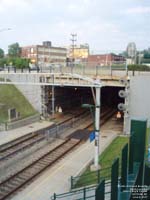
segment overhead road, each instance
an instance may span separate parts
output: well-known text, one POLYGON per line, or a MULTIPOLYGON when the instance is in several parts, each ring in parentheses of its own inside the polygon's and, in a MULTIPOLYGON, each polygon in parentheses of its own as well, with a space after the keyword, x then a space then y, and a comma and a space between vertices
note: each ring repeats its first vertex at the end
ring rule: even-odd
POLYGON ((91 78, 76 74, 66 73, 30 73, 18 73, 10 72, 12 73, 1 72, 0 75, 0 84, 12 84, 19 85, 17 84, 26 85, 39 85, 44 86, 48 85, 53 86, 66 86, 85 87, 102 87, 102 85, 100 81, 98 80, 94 80, 91 78), (13 82, 12 78, 15 77, 15 79, 13 82))

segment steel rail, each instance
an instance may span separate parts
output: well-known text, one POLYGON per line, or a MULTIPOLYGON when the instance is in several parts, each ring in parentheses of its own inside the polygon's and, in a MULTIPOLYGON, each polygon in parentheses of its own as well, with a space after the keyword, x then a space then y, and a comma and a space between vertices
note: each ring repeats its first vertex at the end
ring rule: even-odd
POLYGON ((70 139, 65 140, 63 143, 56 147, 52 150, 41 157, 28 166, 24 168, 18 172, 7 179, 0 183, 0 200, 5 200, 21 188, 31 181, 37 176, 45 170, 52 165, 57 161, 63 157, 76 146, 81 142, 80 140, 70 139))

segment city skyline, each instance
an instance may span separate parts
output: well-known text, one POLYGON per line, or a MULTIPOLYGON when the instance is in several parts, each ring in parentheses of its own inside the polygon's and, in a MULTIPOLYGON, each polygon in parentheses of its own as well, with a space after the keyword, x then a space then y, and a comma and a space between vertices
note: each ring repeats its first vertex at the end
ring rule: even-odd
POLYGON ((150 3, 145 0, 142 1, 138 0, 127 0, 124 2, 117 0, 104 1, 92 0, 81 0, 71 1, 63 0, 59 1, 47 0, 39 1, 41 0, 0 0, 0 30, 10 28, 13 30, 0 32, 1 37, 0 43, 0 47, 6 51, 8 46, 13 43, 18 42, 22 47, 31 44, 41 44, 42 41, 49 40, 56 46, 65 46, 71 44, 71 33, 77 33, 77 44, 86 43, 90 44, 90 50, 94 52, 102 52, 102 53, 111 51, 118 52, 125 50, 129 42, 135 42, 138 50, 149 48, 150 40, 148 36, 150 33, 150 28, 148 25, 150 14, 150 3))

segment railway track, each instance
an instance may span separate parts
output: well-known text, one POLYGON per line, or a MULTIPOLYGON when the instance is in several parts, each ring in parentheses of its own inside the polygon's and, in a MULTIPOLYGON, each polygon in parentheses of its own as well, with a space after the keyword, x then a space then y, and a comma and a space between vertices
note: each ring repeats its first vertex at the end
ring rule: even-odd
POLYGON ((45 140, 45 131, 47 130, 54 129, 55 133, 56 131, 56 126, 64 127, 64 126, 74 118, 75 122, 76 121, 83 115, 87 113, 85 111, 81 113, 78 113, 75 117, 71 117, 67 119, 62 122, 55 124, 57 125, 52 125, 52 126, 36 132, 27 134, 27 135, 20 137, 5 144, 0 146, 0 162, 13 158, 14 156, 15 155, 21 152, 22 154, 22 152, 30 147, 34 146, 33 145, 38 143, 44 140, 45 140))
POLYGON ((67 139, 61 144, 49 152, 44 155, 40 158, 28 166, 24 168, 15 174, 14 174, 7 179, 0 183, 0 200, 5 200, 21 188, 31 181, 42 172, 46 169, 52 165, 61 158, 78 145, 81 141, 81 140, 74 139, 68 138, 70 139, 67 139))
MULTIPOLYGON (((20 152, 22 153, 22 152, 30 147, 34 146, 33 145, 38 143, 45 139, 45 135, 43 129, 42 131, 38 131, 34 133, 30 133, 24 136, 18 138, 12 141, 0 146, 0 162, 7 160, 14 157, 14 155, 15 155, 20 152)), ((117 110, 113 110, 108 108, 104 110, 101 115, 101 125, 103 125, 116 111, 117 110)), ((70 123, 73 118, 73 117, 69 117, 71 118, 64 120, 64 121, 57 124, 57 126, 60 126, 62 130, 62 127, 66 126, 67 123, 71 124, 70 123)), ((79 119, 81 116, 86 114, 86 112, 81 112, 83 113, 80 113, 75 116, 74 116, 74 121, 78 121, 78 117, 79 119)), ((54 129, 55 133, 56 131, 56 125, 52 125, 49 129, 54 129)), ((89 128, 91 127, 93 123, 91 123, 85 128, 89 128)))
MULTIPOLYGON (((108 108, 106 110, 101 113, 100 120, 100 126, 104 125, 116 112, 116 109, 108 108)), ((92 125, 93 127, 93 122, 90 123, 90 124, 85 127, 85 129, 93 130, 91 129, 93 129, 92 125)))
MULTIPOLYGON (((0 200, 4 200, 11 197, 13 195, 20 189, 30 182, 41 173, 46 169, 52 165, 57 161, 63 157, 69 152, 71 151, 79 144, 83 141, 87 139, 90 132, 91 131, 85 132, 85 128, 86 129, 90 130, 90 126, 91 127, 93 123, 90 123, 89 125, 84 128, 84 132, 83 130, 78 130, 73 133, 72 136, 68 137, 64 142, 48 152, 41 157, 35 160, 26 167, 23 168, 17 172, 7 178, 1 182, 0 183, 0 200), (82 137, 79 136, 82 135, 82 137), (86 137, 86 139, 83 138, 86 137)), ((114 108, 114 110, 110 109, 104 109, 101 115, 101 125, 103 125, 107 120, 113 116, 116 111, 114 108)), ((8 144, 7 148, 4 148, 0 149, 0 153, 2 151, 3 153, 6 152, 9 154, 9 150, 12 148, 8 144)), ((25 146, 30 144, 26 144, 27 140, 27 137, 23 137, 21 140, 25 146)), ((30 139, 33 138, 36 142, 36 133, 31 136, 30 134, 30 139)), ((65 120, 65 123, 68 123, 71 119, 72 118, 65 120)), ((41 139, 42 135, 38 133, 39 140, 41 139)), ((81 117, 80 113, 79 115, 76 116, 76 118, 81 117)), ((61 122, 61 125, 63 125, 63 122, 61 122)), ((20 143, 16 141, 16 143, 18 143, 19 144, 20 143)), ((15 143, 13 143, 13 144, 15 147, 15 143)), ((18 152, 19 150, 19 145, 18 147, 18 152)), ((12 156, 12 151, 10 153, 12 156)))

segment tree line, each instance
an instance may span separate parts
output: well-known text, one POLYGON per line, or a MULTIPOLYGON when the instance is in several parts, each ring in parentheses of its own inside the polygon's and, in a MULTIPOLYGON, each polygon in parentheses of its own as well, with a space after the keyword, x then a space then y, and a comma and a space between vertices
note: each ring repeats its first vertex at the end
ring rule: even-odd
POLYGON ((8 53, 9 54, 5 55, 4 50, 0 48, 0 67, 9 66, 15 66, 17 68, 27 68, 29 66, 30 60, 31 59, 23 58, 19 57, 21 56, 21 49, 19 45, 19 43, 14 43, 8 46, 8 53))

